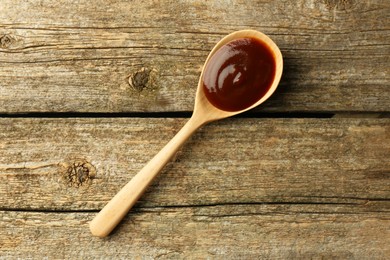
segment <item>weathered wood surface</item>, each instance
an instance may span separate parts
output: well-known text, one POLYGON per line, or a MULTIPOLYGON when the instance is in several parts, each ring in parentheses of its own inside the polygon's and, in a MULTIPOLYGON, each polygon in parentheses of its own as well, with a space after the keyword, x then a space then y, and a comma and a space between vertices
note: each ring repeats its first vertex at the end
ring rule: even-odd
POLYGON ((184 123, 186 119, 146 118, 1 118, 0 123, 0 255, 16 257, 43 256, 60 258, 140 256, 155 258, 268 258, 279 259, 305 258, 386 259, 390 254, 388 246, 390 239, 390 193, 389 184, 390 162, 390 119, 253 119, 233 118, 203 127, 182 149, 175 161, 168 166, 112 236, 102 240, 91 237, 87 225, 96 213, 126 181, 130 179, 165 143, 184 123), (85 167, 78 166, 79 171, 73 171, 74 162, 85 167))
POLYGON ((228 1, 172 1, 139 1, 135 2, 106 0, 86 1, 61 0, 49 1, 1 0, 0 8, 0 113, 49 112, 82 112, 187 111, 192 110, 194 95, 201 67, 209 51, 218 40, 229 32, 246 28, 258 29, 270 35, 279 45, 285 57, 285 71, 279 90, 263 109, 272 111, 389 111, 390 104, 389 85, 389 31, 388 14, 390 10, 390 2, 386 0, 356 1, 301 0, 297 1, 228 1), (143 80, 137 80, 133 89, 127 81, 142 68, 147 68, 143 80))
MULTIPOLYGON (((389 181, 390 165, 390 119, 233 119, 202 127, 183 148, 176 158, 177 162, 169 165, 144 198, 143 206, 161 206, 275 202, 294 203, 364 203, 370 200, 388 199, 390 192, 389 181)), ((82 119, 70 118, 66 119, 1 119, 0 168, 0 204, 3 208, 33 210, 98 210, 135 174, 150 160, 181 127, 187 119, 146 118, 82 119), (69 167, 80 162, 89 163, 84 167, 91 173, 93 180, 83 182, 78 179, 69 178, 69 167)))
POLYGON ((316 0, 280 1, 184 1, 67 0, 45 1, 1 0, 0 5, 0 115, 9 114, 0 119, 0 259, 48 258, 53 259, 141 258, 198 259, 390 259, 390 226, 390 152, 389 25, 390 2, 385 0, 359 1, 316 0), (195 90, 202 65, 212 46, 227 33, 246 28, 257 29, 271 36, 280 47, 284 55, 285 69, 279 89, 272 98, 259 109, 288 117, 298 114, 283 112, 336 113, 337 117, 331 119, 309 118, 234 118, 206 126, 193 136, 150 188, 112 236, 102 239, 91 237, 87 224, 113 195, 176 133, 186 120, 182 118, 150 118, 151 114, 140 113, 131 118, 96 118, 110 113, 133 112, 176 112, 192 110, 195 90), (60 118, 62 112, 76 112, 86 118, 60 118), (58 118, 40 118, 53 111, 58 118), (31 113, 26 119, 15 113, 31 113))
POLYGON ((125 217, 125 223, 111 236, 105 239, 91 237, 88 230, 88 223, 95 213, 11 212, 0 212, 0 235, 2 239, 0 249, 1 258, 31 258, 40 259, 44 257, 51 259, 116 259, 120 258, 133 259, 389 259, 389 212, 359 212, 355 209, 351 212, 340 206, 341 213, 321 212, 325 207, 313 205, 300 206, 294 205, 238 205, 233 206, 155 208, 138 210, 125 217))

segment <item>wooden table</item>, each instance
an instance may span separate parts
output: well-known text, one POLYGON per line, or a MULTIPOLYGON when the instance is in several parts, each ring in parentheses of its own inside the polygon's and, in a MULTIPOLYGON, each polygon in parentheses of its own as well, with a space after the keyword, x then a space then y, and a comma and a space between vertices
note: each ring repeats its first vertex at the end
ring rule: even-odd
POLYGON ((390 2, 386 0, 356 1, 349 0, 245 1, 189 1, 61 0, 49 1, 1 0, 0 9, 0 258, 97 259, 134 258, 151 259, 390 259, 390 152, 389 25, 390 2), (107 202, 181 127, 191 114, 199 73, 208 53, 216 42, 230 32, 247 28, 260 30, 275 40, 284 55, 285 69, 280 86, 272 98, 259 108, 239 116, 205 126, 190 139, 110 237, 102 239, 91 236, 87 224, 107 202))

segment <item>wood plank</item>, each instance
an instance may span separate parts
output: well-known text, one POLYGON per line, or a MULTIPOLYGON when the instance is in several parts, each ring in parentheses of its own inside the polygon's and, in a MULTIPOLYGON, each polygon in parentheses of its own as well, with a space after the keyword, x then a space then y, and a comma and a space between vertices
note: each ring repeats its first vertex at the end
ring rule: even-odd
POLYGON ((246 3, 234 0, 228 5, 218 1, 145 1, 135 4, 124 0, 110 1, 97 0, 92 4, 88 1, 82 0, 75 4, 70 0, 53 1, 48 4, 40 4, 34 1, 4 0, 0 4, 0 113, 49 112, 92 112, 187 111, 192 110, 194 95, 201 67, 210 49, 224 35, 235 30, 251 28, 260 30, 270 35, 281 47, 285 60, 285 70, 279 91, 262 109, 268 111, 389 111, 390 104, 388 58, 390 54, 387 19, 390 8, 389 1, 375 0, 366 2, 346 1, 250 1, 246 3), (142 67, 147 69, 145 76, 148 82, 133 89, 128 82, 130 76, 134 76, 142 67))
MULTIPOLYGON (((390 119, 253 119, 233 118, 205 126, 196 133, 182 149, 174 162, 170 163, 141 200, 137 207, 262 203, 349 203, 357 205, 365 205, 371 201, 390 200, 389 182, 390 164, 390 119)), ((177 132, 187 119, 145 118, 0 118, 0 204, 2 209, 15 210, 99 210, 128 181, 132 178, 155 153, 177 132)))
POLYGON ((387 259, 390 255, 389 245, 390 239, 390 221, 388 212, 346 214, 342 213, 318 213, 318 205, 241 205, 225 206, 210 207, 158 208, 145 209, 130 214, 112 236, 102 239, 90 236, 88 229, 88 222, 95 215, 91 213, 12 212, 0 212, 0 256, 7 258, 96 259, 124 258, 157 259, 293 259, 299 258, 306 259, 334 258, 351 259, 387 259))

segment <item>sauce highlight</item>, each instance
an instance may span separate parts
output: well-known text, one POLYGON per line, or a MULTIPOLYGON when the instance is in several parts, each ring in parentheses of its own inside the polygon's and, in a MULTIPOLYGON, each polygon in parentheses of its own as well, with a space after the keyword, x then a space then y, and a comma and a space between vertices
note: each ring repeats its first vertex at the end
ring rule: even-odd
POLYGON ((203 76, 203 90, 210 103, 221 110, 233 112, 245 109, 254 104, 265 95, 271 86, 274 80, 276 69, 276 62, 273 53, 266 44, 254 38, 241 38, 229 42, 216 51, 210 59, 206 66, 203 76))

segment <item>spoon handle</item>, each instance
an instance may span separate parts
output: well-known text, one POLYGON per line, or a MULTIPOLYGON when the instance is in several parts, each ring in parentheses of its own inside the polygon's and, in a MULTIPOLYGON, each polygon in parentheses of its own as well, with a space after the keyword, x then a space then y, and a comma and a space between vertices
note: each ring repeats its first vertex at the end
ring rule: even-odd
POLYGON ((128 182, 107 204, 90 223, 90 228, 91 232, 94 236, 103 237, 107 236, 117 225, 122 219, 141 196, 154 179, 162 169, 171 159, 180 148, 185 141, 204 123, 194 117, 192 117, 175 136, 170 140, 166 146, 162 148, 158 154, 145 165, 143 169, 128 182))

